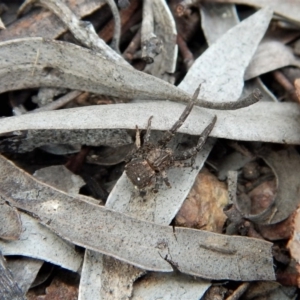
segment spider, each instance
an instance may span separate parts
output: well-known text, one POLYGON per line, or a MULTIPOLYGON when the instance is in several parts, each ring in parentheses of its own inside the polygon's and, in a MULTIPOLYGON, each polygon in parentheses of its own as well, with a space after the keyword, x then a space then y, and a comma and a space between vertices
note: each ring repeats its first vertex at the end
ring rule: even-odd
POLYGON ((127 160, 125 171, 128 177, 135 187, 141 191, 154 186, 154 192, 158 192, 159 183, 162 179, 167 187, 171 188, 167 175, 166 170, 172 167, 192 167, 195 161, 195 156, 202 148, 208 136, 215 124, 216 120, 216 115, 210 124, 203 131, 200 136, 196 146, 177 154, 175 154, 173 150, 167 147, 167 145, 171 140, 176 132, 181 126, 187 118, 191 111, 198 96, 200 89, 200 85, 196 90, 191 100, 187 105, 180 117, 175 123, 170 130, 169 129, 157 143, 150 143, 149 141, 151 130, 151 122, 153 115, 149 118, 143 145, 141 147, 141 141, 138 127, 136 125, 136 148, 127 160), (186 160, 192 158, 189 163, 183 162, 186 160))

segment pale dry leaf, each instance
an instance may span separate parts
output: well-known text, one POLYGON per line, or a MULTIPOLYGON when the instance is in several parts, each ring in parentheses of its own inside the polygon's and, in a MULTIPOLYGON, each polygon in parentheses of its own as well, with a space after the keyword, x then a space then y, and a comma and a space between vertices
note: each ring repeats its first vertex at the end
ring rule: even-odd
POLYGON ((116 64, 111 61, 102 58, 98 53, 70 43, 49 40, 41 38, 27 38, 0 43, 0 78, 1 76, 0 92, 2 93, 6 91, 27 88, 40 87, 63 87, 77 90, 79 86, 81 90, 123 98, 154 99, 165 99, 177 101, 189 101, 191 97, 178 88, 160 79, 123 65, 116 64))
POLYGON ((239 21, 235 5, 230 4, 226 5, 221 5, 210 2, 203 2, 200 7, 201 21, 201 26, 205 36, 208 45, 211 45, 219 39, 226 32, 240 22, 239 21))
POLYGON ((17 282, 23 293, 24 295, 28 291, 35 279, 38 273, 44 262, 44 261, 27 257, 7 257, 7 266, 10 270, 16 282, 17 282))
POLYGON ((300 65, 300 60, 295 57, 291 48, 277 41, 264 41, 259 45, 255 54, 245 72, 244 79, 247 80, 261 75, 268 72, 287 66, 291 65, 299 67, 300 65))
POLYGON ((287 18, 288 19, 297 23, 300 23, 300 3, 296 1, 292 1, 270 0, 213 0, 213 2, 226 3, 241 4, 253 6, 258 7, 265 7, 267 6, 271 8, 277 14, 287 18))
POLYGON ((156 273, 152 272, 145 276, 142 280, 137 281, 134 285, 134 291, 131 300, 147 300, 162 299, 167 300, 178 299, 182 300, 201 299, 201 298, 209 287, 208 283, 197 278, 191 276, 187 276, 179 273, 174 273, 171 275, 160 273, 156 273))
POLYGON ((79 193, 80 188, 85 184, 84 180, 79 176, 74 174, 63 165, 54 165, 56 166, 51 166, 40 169, 36 171, 33 175, 35 178, 69 194, 75 195, 79 193))
POLYGON ((199 98, 209 101, 222 102, 238 100, 242 92, 244 84, 244 73, 257 47, 267 28, 272 16, 272 12, 269 8, 264 8, 229 30, 205 51, 195 62, 188 73, 185 78, 185 82, 178 86, 184 90, 187 90, 186 85, 188 81, 195 77, 193 80, 202 83, 201 88, 201 92, 199 98))
POLYGON ((172 227, 158 225, 154 223, 140 221, 120 213, 79 200, 36 180, 31 176, 18 168, 11 162, 1 156, 0 161, 3 173, 10 173, 9 177, 0 175, 1 191, 6 197, 14 205, 39 217, 39 221, 61 236, 78 245, 110 255, 131 263, 137 266, 150 270, 172 272, 173 268, 164 258, 171 254, 172 260, 181 272, 206 278, 244 280, 274 280, 271 250, 272 244, 261 240, 234 236, 229 236, 183 228, 176 228, 175 235, 172 227))
POLYGON ((22 226, 20 218, 19 213, 14 207, 12 207, 5 202, 0 199, 0 238, 6 240, 17 240, 20 236, 22 230, 22 226))
MULTIPOLYGON (((9 133, 19 134, 23 131, 33 131, 46 133, 48 131, 52 131, 48 136, 55 137, 54 133, 64 132, 68 133, 66 137, 74 131, 74 134, 89 129, 93 136, 102 129, 116 129, 120 128, 135 129, 136 125, 141 129, 145 129, 150 116, 154 116, 152 124, 153 130, 169 130, 180 115, 184 108, 183 104, 167 102, 151 102, 147 103, 118 104, 77 108, 45 112, 29 115, 25 115, 0 119, 0 135, 6 135, 9 133), (164 113, 168 110, 168 114, 164 113)), ((217 122, 210 136, 235 140, 270 142, 292 144, 300 144, 300 127, 299 123, 300 113, 299 105, 295 103, 281 103, 259 102, 249 107, 240 109, 235 111, 226 111, 202 109, 194 106, 193 110, 178 132, 185 133, 192 135, 200 135, 205 127, 212 119, 213 114, 217 116, 217 122)))
POLYGON ((23 293, 22 291, 13 277, 9 269, 7 268, 5 260, 1 253, 0 254, 0 275, 1 273, 0 280, 0 294, 2 299, 5 300, 13 299, 16 300, 25 300, 26 298, 23 293))
POLYGON ((20 213, 22 224, 22 232, 19 240, 8 242, 0 241, 0 251, 5 255, 19 255, 31 257, 50 262, 72 271, 77 272, 82 262, 82 258, 80 254, 75 251, 74 246, 63 240, 55 234, 50 231, 50 230, 39 224, 39 222, 24 213, 20 213))

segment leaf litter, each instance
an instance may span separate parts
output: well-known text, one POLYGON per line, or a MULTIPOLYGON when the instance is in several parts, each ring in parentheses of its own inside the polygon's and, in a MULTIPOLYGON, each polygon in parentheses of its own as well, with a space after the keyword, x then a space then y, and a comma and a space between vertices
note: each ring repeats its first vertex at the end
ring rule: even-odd
MULTIPOLYGON (((80 146, 89 144, 94 147, 108 146, 116 148, 121 145, 131 147, 132 142, 136 125, 141 129, 146 128, 148 118, 153 114, 153 130, 167 131, 183 110, 183 105, 167 101, 161 101, 151 102, 151 100, 173 100, 179 102, 187 102, 196 87, 200 84, 202 88, 199 101, 199 106, 208 106, 210 109, 196 107, 175 138, 172 147, 186 147, 194 141, 192 137, 187 138, 184 134, 199 135, 202 130, 213 116, 217 115, 218 121, 211 135, 218 138, 232 139, 238 141, 235 146, 231 143, 223 140, 209 139, 204 149, 198 155, 194 169, 175 169, 168 172, 172 185, 172 189, 161 189, 158 194, 149 193, 145 196, 139 195, 138 191, 132 189, 125 175, 121 177, 112 190, 107 201, 104 216, 110 220, 107 224, 110 233, 117 234, 111 242, 109 235, 103 235, 102 239, 111 244, 104 250, 102 245, 95 247, 99 241, 96 237, 91 244, 91 238, 100 233, 92 232, 93 225, 100 223, 91 224, 91 228, 86 229, 91 237, 83 236, 83 241, 77 230, 76 224, 72 225, 73 220, 64 211, 61 215, 67 218, 63 222, 63 226, 59 226, 60 215, 59 211, 53 211, 58 204, 63 206, 62 199, 74 199, 74 195, 73 196, 62 193, 55 189, 36 181, 3 159, 3 164, 8 164, 12 174, 19 171, 23 179, 16 185, 19 189, 23 185, 25 196, 42 202, 41 207, 35 207, 32 202, 26 203, 16 194, 12 197, 9 190, 4 188, 5 192, 3 198, 8 203, 29 212, 43 224, 66 239, 87 248, 85 255, 79 294, 79 299, 89 299, 93 298, 106 299, 127 299, 131 297, 144 297, 151 293, 147 293, 146 282, 149 290, 153 287, 153 294, 149 299, 157 296, 166 288, 165 279, 172 287, 163 295, 170 297, 174 294, 175 288, 180 277, 181 286, 185 286, 185 290, 190 289, 192 298, 199 299, 210 285, 208 281, 200 283, 199 281, 192 282, 186 274, 175 275, 177 271, 206 278, 217 279, 224 278, 248 280, 258 280, 257 274, 252 279, 246 276, 251 276, 251 268, 244 275, 243 270, 232 270, 233 266, 229 263, 224 270, 213 273, 211 267, 209 271, 205 271, 209 264, 210 258, 203 258, 207 262, 206 266, 199 265, 195 273, 191 263, 187 257, 193 257, 197 260, 197 255, 207 257, 204 251, 209 251, 209 256, 219 259, 224 256, 228 258, 238 255, 238 250, 230 245, 237 237, 225 235, 210 235, 200 230, 174 228, 174 232, 168 226, 179 210, 205 161, 212 172, 221 170, 215 162, 216 157, 220 160, 227 156, 226 151, 232 147, 238 152, 243 150, 243 141, 247 141, 247 146, 255 153, 259 145, 251 142, 270 142, 282 144, 299 144, 299 108, 297 103, 283 103, 261 102, 235 111, 219 110, 212 110, 214 102, 208 103, 213 100, 218 103, 216 108, 238 108, 236 100, 242 97, 242 90, 244 89, 243 95, 248 96, 257 86, 264 87, 257 76, 289 64, 297 65, 297 60, 287 46, 283 46, 289 51, 289 56, 282 64, 276 57, 271 64, 263 62, 272 56, 257 56, 255 70, 251 78, 255 80, 253 85, 244 82, 245 71, 257 48, 259 43, 263 36, 271 17, 270 9, 264 8, 237 25, 235 6, 230 6, 231 14, 218 8, 218 3, 205 8, 218 14, 217 18, 213 13, 212 17, 206 10, 206 23, 211 18, 221 19, 225 16, 229 18, 228 27, 220 25, 220 30, 211 37, 210 32, 206 33, 207 43, 212 44, 195 62, 195 66, 201 61, 201 70, 193 66, 177 89, 150 76, 146 78, 143 73, 136 71, 120 57, 102 43, 103 48, 92 52, 82 48, 61 42, 39 39, 2 43, 5 48, 0 47, 8 62, 3 70, 3 77, 2 91, 10 91, 18 89, 25 89, 31 87, 41 88, 48 86, 58 88, 64 87, 76 89, 79 85, 81 90, 93 93, 104 93, 116 97, 126 98, 126 102, 132 98, 145 100, 142 102, 108 105, 89 108, 84 107, 69 109, 63 109, 59 111, 47 112, 8 118, 1 120, 1 143, 2 151, 18 152, 18 147, 25 156, 32 155, 27 153, 40 146, 44 149, 66 142, 65 146, 69 145, 78 151, 80 146), (181 250, 186 256, 178 256, 178 243, 184 241, 194 234, 199 235, 204 234, 199 245, 201 251, 195 255, 188 254, 188 249, 181 250), (96 53, 102 52, 106 58, 103 63, 110 61, 107 65, 115 68, 114 78, 115 82, 109 81, 111 77, 104 75, 100 69, 94 71, 97 65, 93 61, 93 57, 97 56, 97 60, 101 62, 101 55, 96 53), (162 270, 170 272, 175 271, 171 276, 155 273, 150 273, 139 280, 140 286, 136 285, 136 293, 134 293, 133 284, 136 278, 145 274, 145 270, 134 267, 133 265, 149 270, 158 270, 152 265, 156 265, 155 260, 159 261, 158 265, 162 270), (118 252, 118 245, 113 243, 125 235, 126 225, 133 226, 130 230, 135 236, 121 241, 125 244, 129 245, 131 250, 124 248, 122 253, 118 252), (148 248, 143 252, 151 263, 147 265, 144 260, 139 260, 143 255, 134 255, 135 251, 140 252, 139 247, 148 248), (144 222, 148 227, 143 232, 143 239, 139 236, 135 226, 143 227, 144 222), (36 188, 35 184, 41 185, 48 190, 43 197, 40 189, 36 188), (124 143, 120 144, 120 138, 114 134, 112 130, 119 131, 119 136, 123 136, 124 143), (158 257, 152 249, 153 243, 157 246, 158 252, 161 256, 158 257), (30 54, 28 59, 21 55, 26 50, 30 54), (55 137, 59 129, 62 133, 60 140, 55 137), (114 214, 117 221, 112 221, 109 217, 110 213, 114 214), (66 227, 73 227, 75 233, 69 232, 66 227), (232 53, 238 54, 233 60, 227 57, 232 57, 232 53), (46 215, 43 209, 49 209, 50 215, 46 215), (134 264, 122 263, 114 258, 134 264), (85 136, 84 132, 89 132, 89 139, 85 136), (29 180, 35 187, 30 189, 29 180), (138 78, 144 78, 144 82, 140 83, 138 78), (246 38, 246 43, 241 43, 242 38, 246 38), (122 86, 118 85, 123 75, 122 86), (79 130, 82 138, 77 139, 79 130), (48 63, 51 56, 53 65, 48 63), (20 63, 24 64, 24 69, 20 68, 20 63), (39 193, 33 193, 34 189, 38 189, 39 193), (220 91, 216 86, 222 86, 222 90, 220 91), (110 254, 103 257, 100 253, 110 254), (270 68, 261 68, 262 64, 270 68), (126 220, 124 226, 122 224, 121 220, 126 220), (221 150, 217 156, 216 154, 217 149, 221 150), (210 242, 205 242, 207 235, 210 242), (50 200, 45 196, 52 195, 50 200), (105 78, 105 86, 103 86, 103 78, 105 78), (128 91, 126 96, 122 90, 128 91), (137 236, 142 243, 136 241, 137 236), (102 134, 99 139, 98 132, 102 134), (29 72, 32 76, 26 76, 29 72), (154 281, 148 280, 153 277, 154 281), (136 77, 135 81, 130 80, 136 77), (250 31, 247 27, 252 27, 250 31), (14 52, 19 48, 19 52, 14 52), (86 66, 81 67, 86 62, 86 66), (202 67, 207 64, 207 68, 202 67), (221 73, 220 65, 223 69, 221 73), (146 223, 150 221, 156 223, 146 223), (113 57, 117 58, 114 62, 113 57), (90 143, 91 139, 95 142, 90 143), (227 27, 229 31, 225 32, 227 27)), ((286 186, 296 178, 294 174, 284 181, 284 167, 275 159, 270 165, 277 178, 281 178, 277 183, 277 195, 270 207, 278 209, 279 218, 275 217, 274 225, 262 225, 265 226, 273 226, 289 217, 298 206, 296 197, 291 197, 292 205, 287 205, 281 196, 277 198, 279 191, 286 191, 286 186), (273 168, 271 164, 279 166, 273 168)), ((258 232, 264 227, 260 224, 256 227, 257 233, 253 225, 257 225, 257 220, 249 215, 241 215, 241 221, 247 231, 238 228, 238 234, 250 236, 242 243, 259 243, 253 237, 262 239, 258 232)), ((86 219, 87 213, 92 219, 95 212, 103 212, 103 208, 90 203, 88 198, 78 195, 71 203, 81 206, 75 210, 83 213, 86 219)), ((157 65, 163 68, 154 75, 170 82, 178 81, 178 74, 174 73, 174 66, 177 59, 175 50, 172 55, 171 68, 164 65, 165 57, 157 65), (166 69, 170 74, 165 73, 166 69)), ((272 256, 270 250, 271 244, 264 243, 266 251, 262 256, 266 262, 261 264, 259 272, 264 272, 261 268, 269 268, 263 276, 268 279, 275 278, 271 265, 272 256)), ((237 193, 239 194, 244 185, 254 185, 259 183, 260 177, 258 177, 256 182, 243 182, 240 178, 237 187, 237 193)), ((277 254, 273 251, 274 259, 286 263, 286 256, 279 255, 280 251, 284 251, 284 247, 280 245, 277 254)), ((243 293, 247 290, 251 291, 255 287, 246 282, 240 289, 236 289, 235 294, 243 293)), ((250 160, 238 158, 238 162, 234 168, 239 171, 250 160)), ((100 164, 96 165, 90 162, 89 169, 98 168, 101 175, 107 168, 100 164)), ((91 31, 87 35, 87 40, 83 39, 83 44, 89 47, 88 41, 92 36, 101 42, 91 31)), ((155 16, 155 29, 159 28, 163 22, 161 17, 155 16)), ((87 166, 83 165, 80 173, 82 177, 87 178, 87 166)), ((172 41, 170 47, 176 48, 171 34, 176 34, 173 23, 170 36, 172 41)), ((132 64, 138 69, 145 63, 133 60, 132 64)), ((214 213, 212 208, 202 209, 204 214, 209 215, 214 213)), ((71 13, 65 10, 62 14, 55 12, 61 20, 64 14, 69 17, 71 13)), ((65 23, 71 32, 84 29, 70 27, 65 18, 65 23)), ((187 18, 196 11, 187 9, 184 13, 187 18)), ((121 151, 121 157, 111 161, 117 163, 126 157, 121 151)), ((286 163, 294 166, 294 162, 288 155, 286 163)), ((144 70, 155 68, 155 56, 153 65, 149 64, 144 70)), ((153 132, 153 139, 159 138, 159 132, 153 132)), ((290 273, 282 273, 279 277, 282 283, 285 275, 290 273)), ((167 37, 167 32, 160 33, 162 39, 167 37)), ((68 100, 68 107, 73 107, 73 101, 68 100)), ((55 174, 56 171, 45 169, 46 172, 55 174)), ((180 18, 175 18, 176 25, 181 22, 180 18)), ((276 291, 272 295, 278 296, 282 291, 276 291)), ((168 48, 167 44, 163 44, 162 50, 168 48)), ((201 7, 202 18, 204 19, 204 11, 201 7)), ((230 160, 226 168, 230 171, 230 160)), ((168 15, 169 20, 172 24, 172 16, 168 15)), ((255 160, 255 156, 251 156, 250 161, 255 160)), ((80 20, 76 18, 75 23, 79 24, 80 20)), ((214 229, 217 223, 211 222, 214 229)), ((180 54, 184 59, 185 53, 181 52, 180 54)), ((192 5, 196 5, 196 1, 191 1, 192 5)), ((270 153, 278 153, 278 150, 274 150, 270 153)), ((163 2, 164 10, 168 7, 163 2)), ((10 158, 14 160, 14 156, 9 154, 10 158)), ((216 214, 216 222, 220 221, 216 214)), ((177 10, 172 9, 173 15, 177 10)), ((267 169, 262 165, 261 170, 267 169)), ((182 31, 179 31, 178 35, 182 35, 182 31)), ((274 96, 267 97, 274 100, 274 96)), ((163 4, 157 0, 158 5, 163 4)), ((228 221, 223 226, 228 226, 228 221)), ((55 37, 54 31, 51 37, 55 37)), ((71 160, 66 165, 70 165, 71 160)), ((87 182, 87 187, 91 188, 87 182)), ((261 193, 265 193, 262 188, 261 193)), ((289 264, 290 269, 293 264, 289 264)), ((225 288, 229 294, 231 292, 225 288)), ((243 176, 247 173, 242 172, 243 176)), ((260 174, 264 174, 262 170, 260 174)), ((274 247, 278 247, 277 243, 274 247)))

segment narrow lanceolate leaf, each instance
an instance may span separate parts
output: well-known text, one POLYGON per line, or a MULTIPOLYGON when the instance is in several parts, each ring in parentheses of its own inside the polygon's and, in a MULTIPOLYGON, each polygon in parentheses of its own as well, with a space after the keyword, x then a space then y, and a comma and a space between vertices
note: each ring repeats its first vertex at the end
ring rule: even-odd
MULTIPOLYGON (((155 130, 169 130, 174 123, 178 119, 184 108, 184 105, 177 103, 165 102, 122 104, 86 107, 53 111, 0 119, 0 135, 6 135, 8 134, 19 135, 26 131, 29 136, 35 130, 37 135, 40 131, 52 131, 47 136, 55 138, 55 134, 62 131, 66 133, 66 136, 73 131, 76 137, 76 131, 84 132, 84 130, 91 129, 87 132, 94 132, 99 134, 99 130, 106 129, 115 129, 120 128, 135 129, 136 125, 141 129, 145 129, 150 116, 153 116, 152 127, 155 130)), ((295 103, 268 103, 260 102, 248 107, 233 111, 225 111, 202 109, 198 107, 194 107, 190 115, 178 131, 179 132, 195 135, 200 135, 204 128, 212 119, 213 115, 217 115, 217 122, 210 136, 235 140, 268 142, 294 144, 300 144, 300 126, 299 122, 300 114, 300 107, 295 103)))
POLYGON ((47 40, 42 38, 30 38, 10 41, 0 43, 0 93, 11 90, 39 87, 62 87, 81 90, 113 96, 124 98, 155 99, 167 99, 177 101, 188 101, 190 98, 185 92, 166 82, 152 76, 112 62, 104 59, 96 52, 68 43, 47 40))
POLYGON ((2 156, 0 162, 1 173, 0 178, 1 193, 14 205, 37 216, 42 223, 61 236, 78 245, 107 254, 149 270, 172 272, 174 264, 181 272, 206 278, 244 280, 274 280, 273 262, 271 250, 272 244, 261 240, 242 237, 221 235, 203 231, 183 228, 178 228, 174 231, 172 227, 158 225, 154 223, 140 221, 123 214, 77 199, 38 181, 17 167, 2 156))
POLYGON ((283 16, 289 19, 298 23, 300 22, 300 3, 297 1, 293 1, 271 0, 213 0, 214 2, 227 3, 241 4, 253 6, 258 7, 263 7, 268 6, 273 9, 276 14, 283 16))
POLYGON ((203 53, 192 66, 185 78, 186 82, 179 85, 183 90, 187 90, 186 84, 192 77, 196 77, 198 82, 202 83, 199 98, 209 101, 222 102, 237 100, 241 95, 244 84, 244 74, 245 70, 257 48, 257 47, 267 28, 273 13, 269 8, 264 8, 229 30, 203 53))

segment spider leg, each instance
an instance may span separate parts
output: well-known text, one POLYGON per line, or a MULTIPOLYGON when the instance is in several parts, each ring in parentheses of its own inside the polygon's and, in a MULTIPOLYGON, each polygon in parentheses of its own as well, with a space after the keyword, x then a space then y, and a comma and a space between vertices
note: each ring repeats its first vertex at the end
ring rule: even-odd
POLYGON ((149 141, 151 132, 151 121, 153 117, 152 115, 148 120, 147 128, 146 133, 144 138, 144 142, 146 145, 149 141))
POLYGON ((215 124, 217 119, 216 116, 215 116, 212 121, 204 130, 201 134, 198 141, 196 146, 192 148, 182 152, 174 156, 174 161, 180 161, 192 158, 192 163, 194 162, 196 154, 202 149, 204 145, 206 140, 213 128, 215 124))
POLYGON ((164 146, 171 140, 175 133, 182 125, 185 121, 190 113, 192 109, 199 94, 201 85, 201 83, 198 88, 196 90, 191 100, 187 105, 183 112, 179 118, 175 123, 170 130, 168 130, 158 142, 158 143, 160 146, 164 146))

